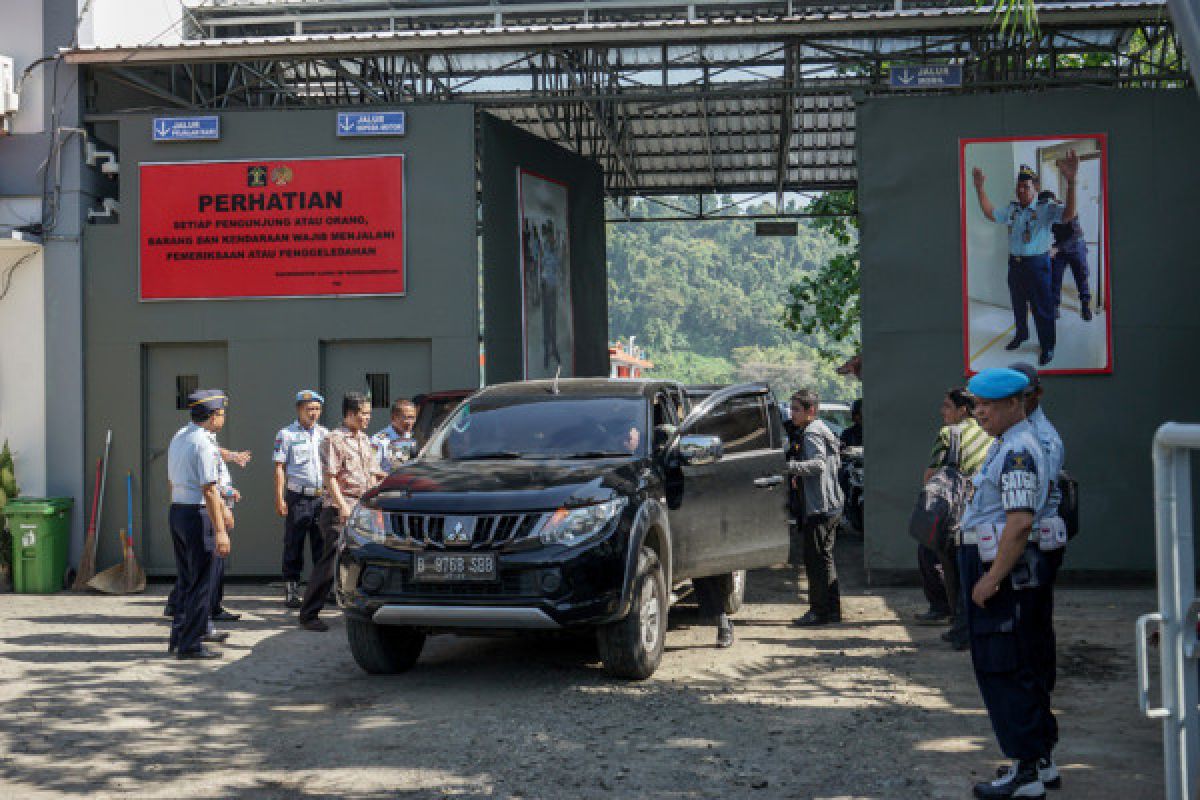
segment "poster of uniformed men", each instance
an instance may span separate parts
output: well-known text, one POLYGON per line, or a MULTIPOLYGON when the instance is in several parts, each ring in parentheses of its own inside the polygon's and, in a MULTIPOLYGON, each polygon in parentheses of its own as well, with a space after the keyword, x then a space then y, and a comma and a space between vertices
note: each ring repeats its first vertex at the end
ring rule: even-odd
POLYGON ((519 213, 521 256, 522 314, 524 346, 524 376, 528 379, 552 377, 560 370, 563 377, 573 375, 573 327, 570 287, 570 260, 568 214, 568 191, 566 185, 518 168, 519 213))
POLYGON ((964 294, 964 352, 968 374, 1018 361, 1034 362, 1043 373, 1108 373, 1112 371, 1110 274, 1108 232, 1106 137, 1102 134, 1046 137, 963 139, 960 143, 961 218, 964 294))

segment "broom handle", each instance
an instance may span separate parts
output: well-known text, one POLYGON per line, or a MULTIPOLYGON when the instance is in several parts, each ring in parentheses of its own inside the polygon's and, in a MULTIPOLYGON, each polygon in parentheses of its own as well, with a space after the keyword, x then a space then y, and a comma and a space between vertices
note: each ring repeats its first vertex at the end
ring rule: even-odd
POLYGON ((132 544, 133 530, 133 491, 132 487, 133 481, 132 471, 128 469, 126 478, 127 510, 127 525, 126 529, 130 545, 132 544))
POLYGON ((91 506, 88 530, 87 534, 94 536, 96 531, 95 524, 96 524, 97 506, 100 498, 101 484, 101 471, 103 459, 98 457, 95 472, 93 500, 91 506))
POLYGON ((98 505, 96 517, 97 531, 101 525, 107 474, 108 471, 110 448, 112 436, 112 432, 110 428, 107 432, 105 446, 99 494, 100 498, 98 505))

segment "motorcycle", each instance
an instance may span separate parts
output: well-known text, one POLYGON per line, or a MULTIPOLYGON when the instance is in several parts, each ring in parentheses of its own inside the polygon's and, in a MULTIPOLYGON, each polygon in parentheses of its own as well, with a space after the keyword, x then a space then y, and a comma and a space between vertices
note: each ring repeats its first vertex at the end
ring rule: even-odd
POLYGON ((864 529, 864 454, 862 446, 848 446, 841 449, 842 464, 839 477, 844 496, 843 521, 847 528, 861 534, 864 529))

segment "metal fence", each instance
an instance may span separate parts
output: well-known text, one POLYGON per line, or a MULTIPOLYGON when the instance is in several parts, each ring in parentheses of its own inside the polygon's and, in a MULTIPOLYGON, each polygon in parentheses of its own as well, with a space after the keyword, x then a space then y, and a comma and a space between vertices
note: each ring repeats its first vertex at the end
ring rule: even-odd
POLYGON ((1196 596, 1196 570, 1193 521, 1191 451, 1200 449, 1200 425, 1165 423, 1154 436, 1153 457, 1159 611, 1141 616, 1136 623, 1139 704, 1146 717, 1163 720, 1164 770, 1167 800, 1191 800, 1197 797, 1197 771, 1200 766, 1200 715, 1198 690, 1200 663, 1197 634, 1200 611, 1196 596), (1149 661, 1150 635, 1158 633, 1161 670, 1160 705, 1152 706, 1149 661))

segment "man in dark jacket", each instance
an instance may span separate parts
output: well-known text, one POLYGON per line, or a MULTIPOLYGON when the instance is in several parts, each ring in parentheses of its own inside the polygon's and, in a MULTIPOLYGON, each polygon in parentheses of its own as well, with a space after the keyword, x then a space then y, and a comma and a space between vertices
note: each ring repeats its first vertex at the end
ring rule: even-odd
POLYGON ((833 552, 837 529, 843 506, 843 495, 837 479, 840 462, 840 442, 824 422, 818 418, 820 396, 812 389, 801 389, 792 396, 790 404, 791 425, 787 427, 791 442, 787 455, 787 473, 790 477, 794 500, 793 507, 796 515, 803 511, 803 518, 797 517, 803 544, 803 559, 809 590, 810 610, 793 623, 799 626, 822 625, 841 621, 840 595, 833 552))

